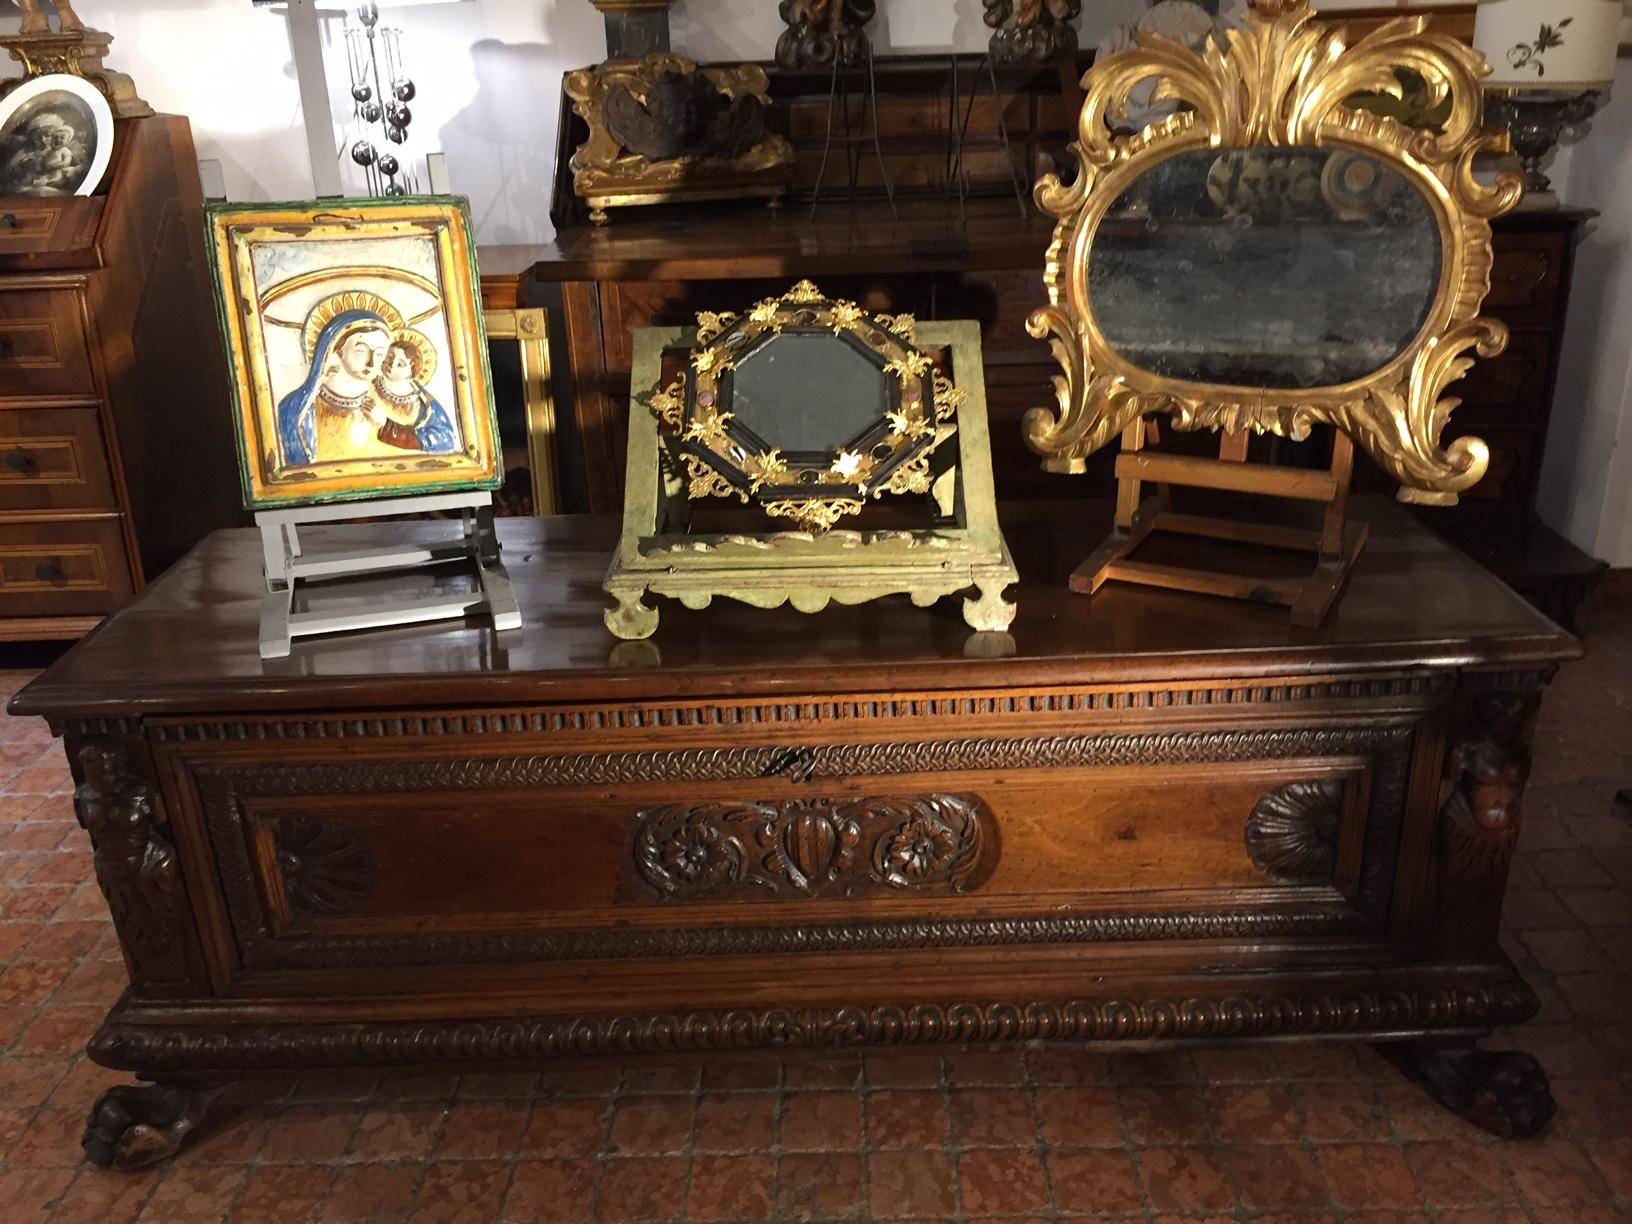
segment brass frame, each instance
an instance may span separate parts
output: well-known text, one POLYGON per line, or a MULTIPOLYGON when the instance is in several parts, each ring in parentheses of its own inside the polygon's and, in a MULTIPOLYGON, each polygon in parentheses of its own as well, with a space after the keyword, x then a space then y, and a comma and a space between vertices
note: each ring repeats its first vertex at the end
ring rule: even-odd
POLYGON ((769 515, 792 518, 803 531, 824 532, 846 516, 859 513, 870 496, 929 492, 931 454, 954 432, 953 417, 965 397, 915 344, 917 324, 911 315, 888 316, 867 312, 851 301, 827 298, 811 281, 802 279, 783 295, 758 301, 747 314, 700 312, 689 367, 649 402, 675 443, 688 471, 690 497, 721 496, 759 502, 769 515), (878 357, 884 375, 894 375, 900 384, 899 405, 885 416, 887 455, 839 449, 825 468, 798 461, 775 448, 735 458, 753 438, 736 435, 720 402, 723 376, 767 335, 794 328, 850 335, 859 346, 878 357))
MULTIPOLYGON (((648 638, 657 628, 659 612, 644 601, 648 592, 678 599, 690 609, 705 608, 718 595, 767 609, 789 603, 800 612, 817 612, 831 603, 856 604, 903 592, 920 608, 973 587, 980 594, 963 599, 964 621, 977 631, 1007 629, 1017 610, 1003 592, 1018 576, 998 524, 992 478, 979 327, 973 320, 918 323, 917 338, 926 348, 947 348, 951 355, 951 380, 964 396, 956 418, 956 461, 935 477, 931 490, 947 523, 915 531, 779 531, 714 535, 689 533, 688 479, 679 466, 672 438, 662 434, 652 399, 661 393, 664 353, 695 346, 696 329, 638 328, 633 331, 632 402, 622 534, 603 586, 618 602, 603 614, 609 630, 620 639, 648 638)), ((1001 653, 1005 642, 977 634, 967 651, 1001 653)))
POLYGON ((1303 439, 1315 423, 1331 423, 1359 442, 1401 484, 1400 501, 1448 505, 1483 476, 1490 456, 1483 440, 1463 436, 1442 449, 1439 438, 1458 400, 1441 393, 1473 364, 1466 350, 1493 357, 1506 346, 1507 327, 1478 313, 1491 281, 1491 219, 1515 205, 1523 189, 1517 175, 1504 171, 1490 187, 1474 180, 1473 158, 1501 142, 1483 132, 1479 78, 1489 70, 1477 53, 1447 35, 1426 32, 1426 18, 1390 20, 1348 47, 1343 29, 1314 20, 1306 0, 1257 0, 1245 25, 1197 53, 1160 36, 1142 36, 1138 47, 1097 62, 1082 80, 1086 94, 1072 151, 1080 171, 1068 187, 1053 173, 1040 178, 1034 193, 1042 210, 1059 219, 1044 271, 1050 301, 1027 319, 1029 334, 1047 340, 1064 373, 1054 378, 1058 409, 1033 408, 1022 422, 1026 439, 1049 471, 1082 472, 1085 458, 1145 414, 1167 414, 1176 429, 1254 430, 1303 439), (1113 201, 1146 169, 1186 150, 1290 147, 1342 148, 1373 156, 1403 174, 1430 204, 1440 232, 1443 262, 1437 295, 1421 330, 1405 350, 1369 376, 1338 385, 1292 391, 1167 379, 1135 367, 1109 347, 1093 318, 1087 290, 1089 255, 1098 223, 1113 201), (1347 104, 1361 90, 1399 94, 1396 67, 1415 69, 1451 110, 1440 130, 1418 130, 1347 104), (1187 106, 1133 134, 1114 134, 1106 121, 1122 109, 1133 86, 1153 76, 1161 79, 1155 97, 1187 106))
MULTIPOLYGON (((551 382, 552 371, 549 347, 547 313, 543 308, 490 309, 483 311, 487 340, 514 340, 519 348, 534 515, 558 514, 558 439, 556 414, 551 382)), ((497 446, 502 456, 502 439, 497 446)))

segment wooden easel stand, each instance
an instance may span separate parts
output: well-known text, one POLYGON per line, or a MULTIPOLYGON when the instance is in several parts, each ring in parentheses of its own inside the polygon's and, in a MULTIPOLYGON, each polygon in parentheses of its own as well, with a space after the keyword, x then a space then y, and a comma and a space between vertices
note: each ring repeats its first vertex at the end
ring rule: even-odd
POLYGON ((1334 603, 1366 539, 1368 525, 1344 519, 1353 461, 1353 444, 1345 433, 1336 433, 1329 470, 1291 469, 1246 462, 1248 436, 1245 430, 1221 435, 1218 459, 1145 453, 1144 446, 1159 439, 1157 423, 1140 419, 1125 429, 1115 469, 1118 491, 1114 533, 1069 577, 1070 589, 1091 595, 1109 580, 1290 607, 1292 624, 1308 628, 1320 624, 1334 603), (1158 531, 1277 549, 1314 552, 1319 559, 1312 573, 1306 578, 1275 578, 1135 560, 1131 556, 1151 534, 1158 531), (1173 485, 1326 503, 1320 531, 1174 512, 1169 488, 1173 485), (1147 480, 1158 484, 1158 495, 1145 500, 1142 486, 1147 480))

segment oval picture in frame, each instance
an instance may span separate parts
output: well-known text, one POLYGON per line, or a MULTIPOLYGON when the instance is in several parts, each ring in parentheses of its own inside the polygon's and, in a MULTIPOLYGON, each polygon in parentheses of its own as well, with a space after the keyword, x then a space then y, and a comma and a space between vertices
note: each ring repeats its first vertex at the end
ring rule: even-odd
POLYGON ((103 94, 84 78, 69 74, 50 74, 26 81, 0 99, 0 197, 50 197, 94 194, 106 172, 111 155, 114 131, 112 109, 103 94))

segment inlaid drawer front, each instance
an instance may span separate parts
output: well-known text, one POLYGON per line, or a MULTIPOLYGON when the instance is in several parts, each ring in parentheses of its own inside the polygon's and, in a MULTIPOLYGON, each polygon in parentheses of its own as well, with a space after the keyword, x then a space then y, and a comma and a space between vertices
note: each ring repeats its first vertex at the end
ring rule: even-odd
POLYGON ((177 809, 193 812, 219 875, 225 918, 243 970, 382 968, 447 960, 478 963, 776 953, 916 945, 1384 935, 1415 734, 1410 721, 1379 725, 815 744, 793 748, 776 744, 405 759, 307 742, 290 764, 253 764, 193 742, 178 750, 188 794, 177 809))
POLYGON ((1564 267, 1567 237, 1556 233, 1512 233, 1495 236, 1490 290, 1483 307, 1485 313, 1516 325, 1550 323, 1558 307, 1564 267))
POLYGON ((95 408, 0 410, 0 509, 10 510, 115 508, 116 503, 95 408))
POLYGON ((65 197, 51 200, 9 201, 0 205, 0 254, 37 253, 74 250, 86 246, 92 241, 105 204, 105 197, 65 197))
POLYGON ((1553 336, 1545 332, 1517 331, 1510 334, 1508 345, 1498 357, 1476 361, 1454 392, 1463 400, 1452 419, 1461 422, 1473 422, 1476 426, 1490 422, 1539 424, 1541 414, 1549 403, 1549 378, 1551 367, 1553 336))
POLYGON ((84 615, 111 611, 133 593, 118 516, 102 519, 6 524, 0 545, 0 615, 84 615))
POLYGON ((78 295, 73 290, 0 290, 0 362, 1 394, 8 397, 94 394, 94 386, 78 295))

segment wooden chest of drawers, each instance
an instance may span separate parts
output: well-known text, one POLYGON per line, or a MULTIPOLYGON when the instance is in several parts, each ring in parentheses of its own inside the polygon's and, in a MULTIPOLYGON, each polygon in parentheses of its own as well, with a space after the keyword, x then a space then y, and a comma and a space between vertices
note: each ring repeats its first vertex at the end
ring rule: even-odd
POLYGON ((721 605, 696 613, 669 608, 650 642, 616 643, 601 627, 599 581, 616 533, 607 519, 503 521, 501 533, 528 623, 505 637, 479 627, 396 630, 301 644, 288 661, 257 657, 258 547, 250 533, 220 533, 15 699, 12 712, 46 714, 66 737, 84 822, 131 974, 131 989, 90 1045, 95 1059, 161 1081, 156 1091, 118 1090, 93 1118, 93 1156, 136 1160, 178 1142, 217 1083, 245 1074, 370 1064, 514 1062, 627 1053, 684 1055, 765 1047, 1040 1040, 1153 1042, 1312 1037, 1402 1041, 1453 1104, 1506 1134, 1534 1130, 1549 1114, 1544 1077, 1524 1055, 1481 1055, 1471 1037, 1530 1015, 1536 1000, 1497 947, 1497 922, 1524 778, 1528 728, 1552 666, 1579 651, 1572 640, 1398 509, 1378 502, 1371 543, 1338 610, 1319 631, 1292 631, 1276 610, 1129 588, 1082 600, 1062 585, 1081 542, 1039 528, 1012 533, 1025 581, 1013 635, 970 635, 954 614, 893 601, 810 616, 721 605))
POLYGON ((76 637, 87 630, 211 529, 240 520, 225 371, 203 259, 201 194, 188 125, 184 119, 163 116, 119 121, 104 196, 0 201, 0 448, 0 640, 76 637))

